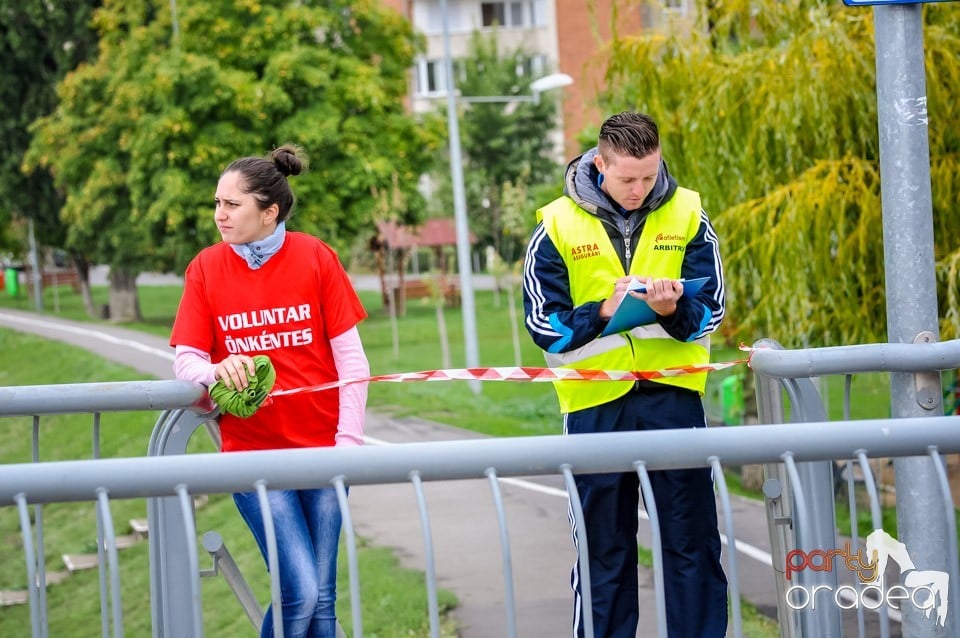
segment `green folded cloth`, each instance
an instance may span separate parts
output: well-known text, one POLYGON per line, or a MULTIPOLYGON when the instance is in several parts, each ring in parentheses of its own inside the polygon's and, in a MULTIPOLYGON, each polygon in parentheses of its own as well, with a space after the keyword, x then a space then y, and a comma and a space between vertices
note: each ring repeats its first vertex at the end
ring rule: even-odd
POLYGON ((249 384, 247 388, 239 390, 228 388, 221 379, 210 386, 208 391, 211 398, 219 407, 222 413, 228 413, 242 418, 246 418, 254 414, 263 403, 272 389, 276 379, 276 372, 269 358, 264 355, 255 355, 253 359, 255 367, 255 374, 248 374, 249 384))

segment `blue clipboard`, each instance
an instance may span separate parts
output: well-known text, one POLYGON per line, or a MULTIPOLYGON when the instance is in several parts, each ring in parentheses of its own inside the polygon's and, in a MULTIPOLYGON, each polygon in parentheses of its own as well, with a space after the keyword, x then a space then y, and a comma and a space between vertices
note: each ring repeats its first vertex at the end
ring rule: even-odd
MULTIPOLYGON (((656 322, 656 314, 645 301, 633 297, 628 294, 623 297, 620 304, 602 332, 600 336, 607 336, 632 329, 638 326, 650 324, 656 322)), ((681 279, 683 286, 683 296, 695 296, 709 279, 709 276, 687 280, 681 279)), ((635 279, 629 290, 644 292, 645 287, 635 279)))

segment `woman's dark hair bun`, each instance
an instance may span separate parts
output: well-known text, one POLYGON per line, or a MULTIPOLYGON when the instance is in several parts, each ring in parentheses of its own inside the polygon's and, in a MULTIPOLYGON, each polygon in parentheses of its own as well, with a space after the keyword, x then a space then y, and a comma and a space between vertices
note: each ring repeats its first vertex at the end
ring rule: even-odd
POLYGON ((306 160, 300 147, 292 144, 286 144, 274 150, 271 154, 271 158, 280 173, 285 176, 298 175, 302 173, 306 168, 306 160))

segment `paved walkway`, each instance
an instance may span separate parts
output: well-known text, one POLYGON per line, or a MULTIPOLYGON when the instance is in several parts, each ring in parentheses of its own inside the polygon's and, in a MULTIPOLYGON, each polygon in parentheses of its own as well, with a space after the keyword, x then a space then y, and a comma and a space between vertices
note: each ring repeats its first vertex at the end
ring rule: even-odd
MULTIPOLYGON (((503 602, 504 582, 496 517, 489 487, 485 481, 428 482, 424 487, 430 517, 438 585, 455 593, 460 603, 455 614, 462 628, 460 638, 501 638, 508 633, 503 602)), ((569 571, 575 560, 567 517, 566 496, 559 478, 504 479, 501 486, 509 526, 518 636, 551 638, 569 635, 572 596, 569 587, 569 571)), ((155 378, 171 379, 172 351, 163 338, 109 325, 80 323, 18 311, 0 310, 0 326, 75 345, 155 378)), ((423 539, 414 491, 409 485, 385 486, 361 486, 351 489, 351 512, 357 534, 380 546, 393 547, 404 566, 425 570, 423 539)), ((734 517, 739 553, 737 559, 741 595, 765 613, 776 616, 776 598, 763 503, 733 497, 734 517)), ((368 411, 366 434, 371 444, 391 444, 416 441, 479 438, 476 433, 415 418, 396 419, 368 411)), ((641 568, 641 627, 637 636, 654 636, 655 609, 652 573, 641 568)), ((648 523, 641 521, 640 543, 651 547, 648 523)))

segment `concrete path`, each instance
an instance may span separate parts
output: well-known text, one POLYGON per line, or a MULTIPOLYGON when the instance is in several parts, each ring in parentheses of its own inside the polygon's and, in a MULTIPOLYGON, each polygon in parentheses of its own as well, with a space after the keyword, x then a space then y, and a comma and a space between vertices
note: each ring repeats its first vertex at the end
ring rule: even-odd
MULTIPOLYGON (((460 602, 455 614, 462 628, 460 638, 501 638, 508 635, 504 596, 505 588, 499 534, 490 487, 486 481, 427 482, 424 487, 430 518, 438 585, 455 593, 460 602)), ((501 490, 508 519, 518 636, 540 638, 568 636, 573 609, 568 577, 575 558, 567 517, 566 494, 558 477, 501 480, 501 490)), ((79 346, 105 358, 122 363, 150 377, 170 380, 173 356, 166 339, 110 325, 80 323, 11 310, 0 310, 0 326, 79 346)), ((394 548, 403 565, 422 571, 426 568, 423 536, 413 487, 406 485, 389 486, 358 486, 351 489, 350 502, 356 533, 377 545, 394 548)), ((741 595, 765 613, 775 617, 777 602, 763 504, 733 496, 734 522, 738 546, 737 565, 741 595)), ((416 441, 479 438, 477 433, 415 418, 393 418, 369 411, 366 432, 370 444, 397 444, 416 441)), ((641 626, 637 636, 655 636, 655 605, 652 573, 641 568, 641 626)), ((652 546, 647 521, 641 520, 639 542, 645 546, 652 546)), ((897 636, 900 628, 894 623, 891 628, 897 636)))

